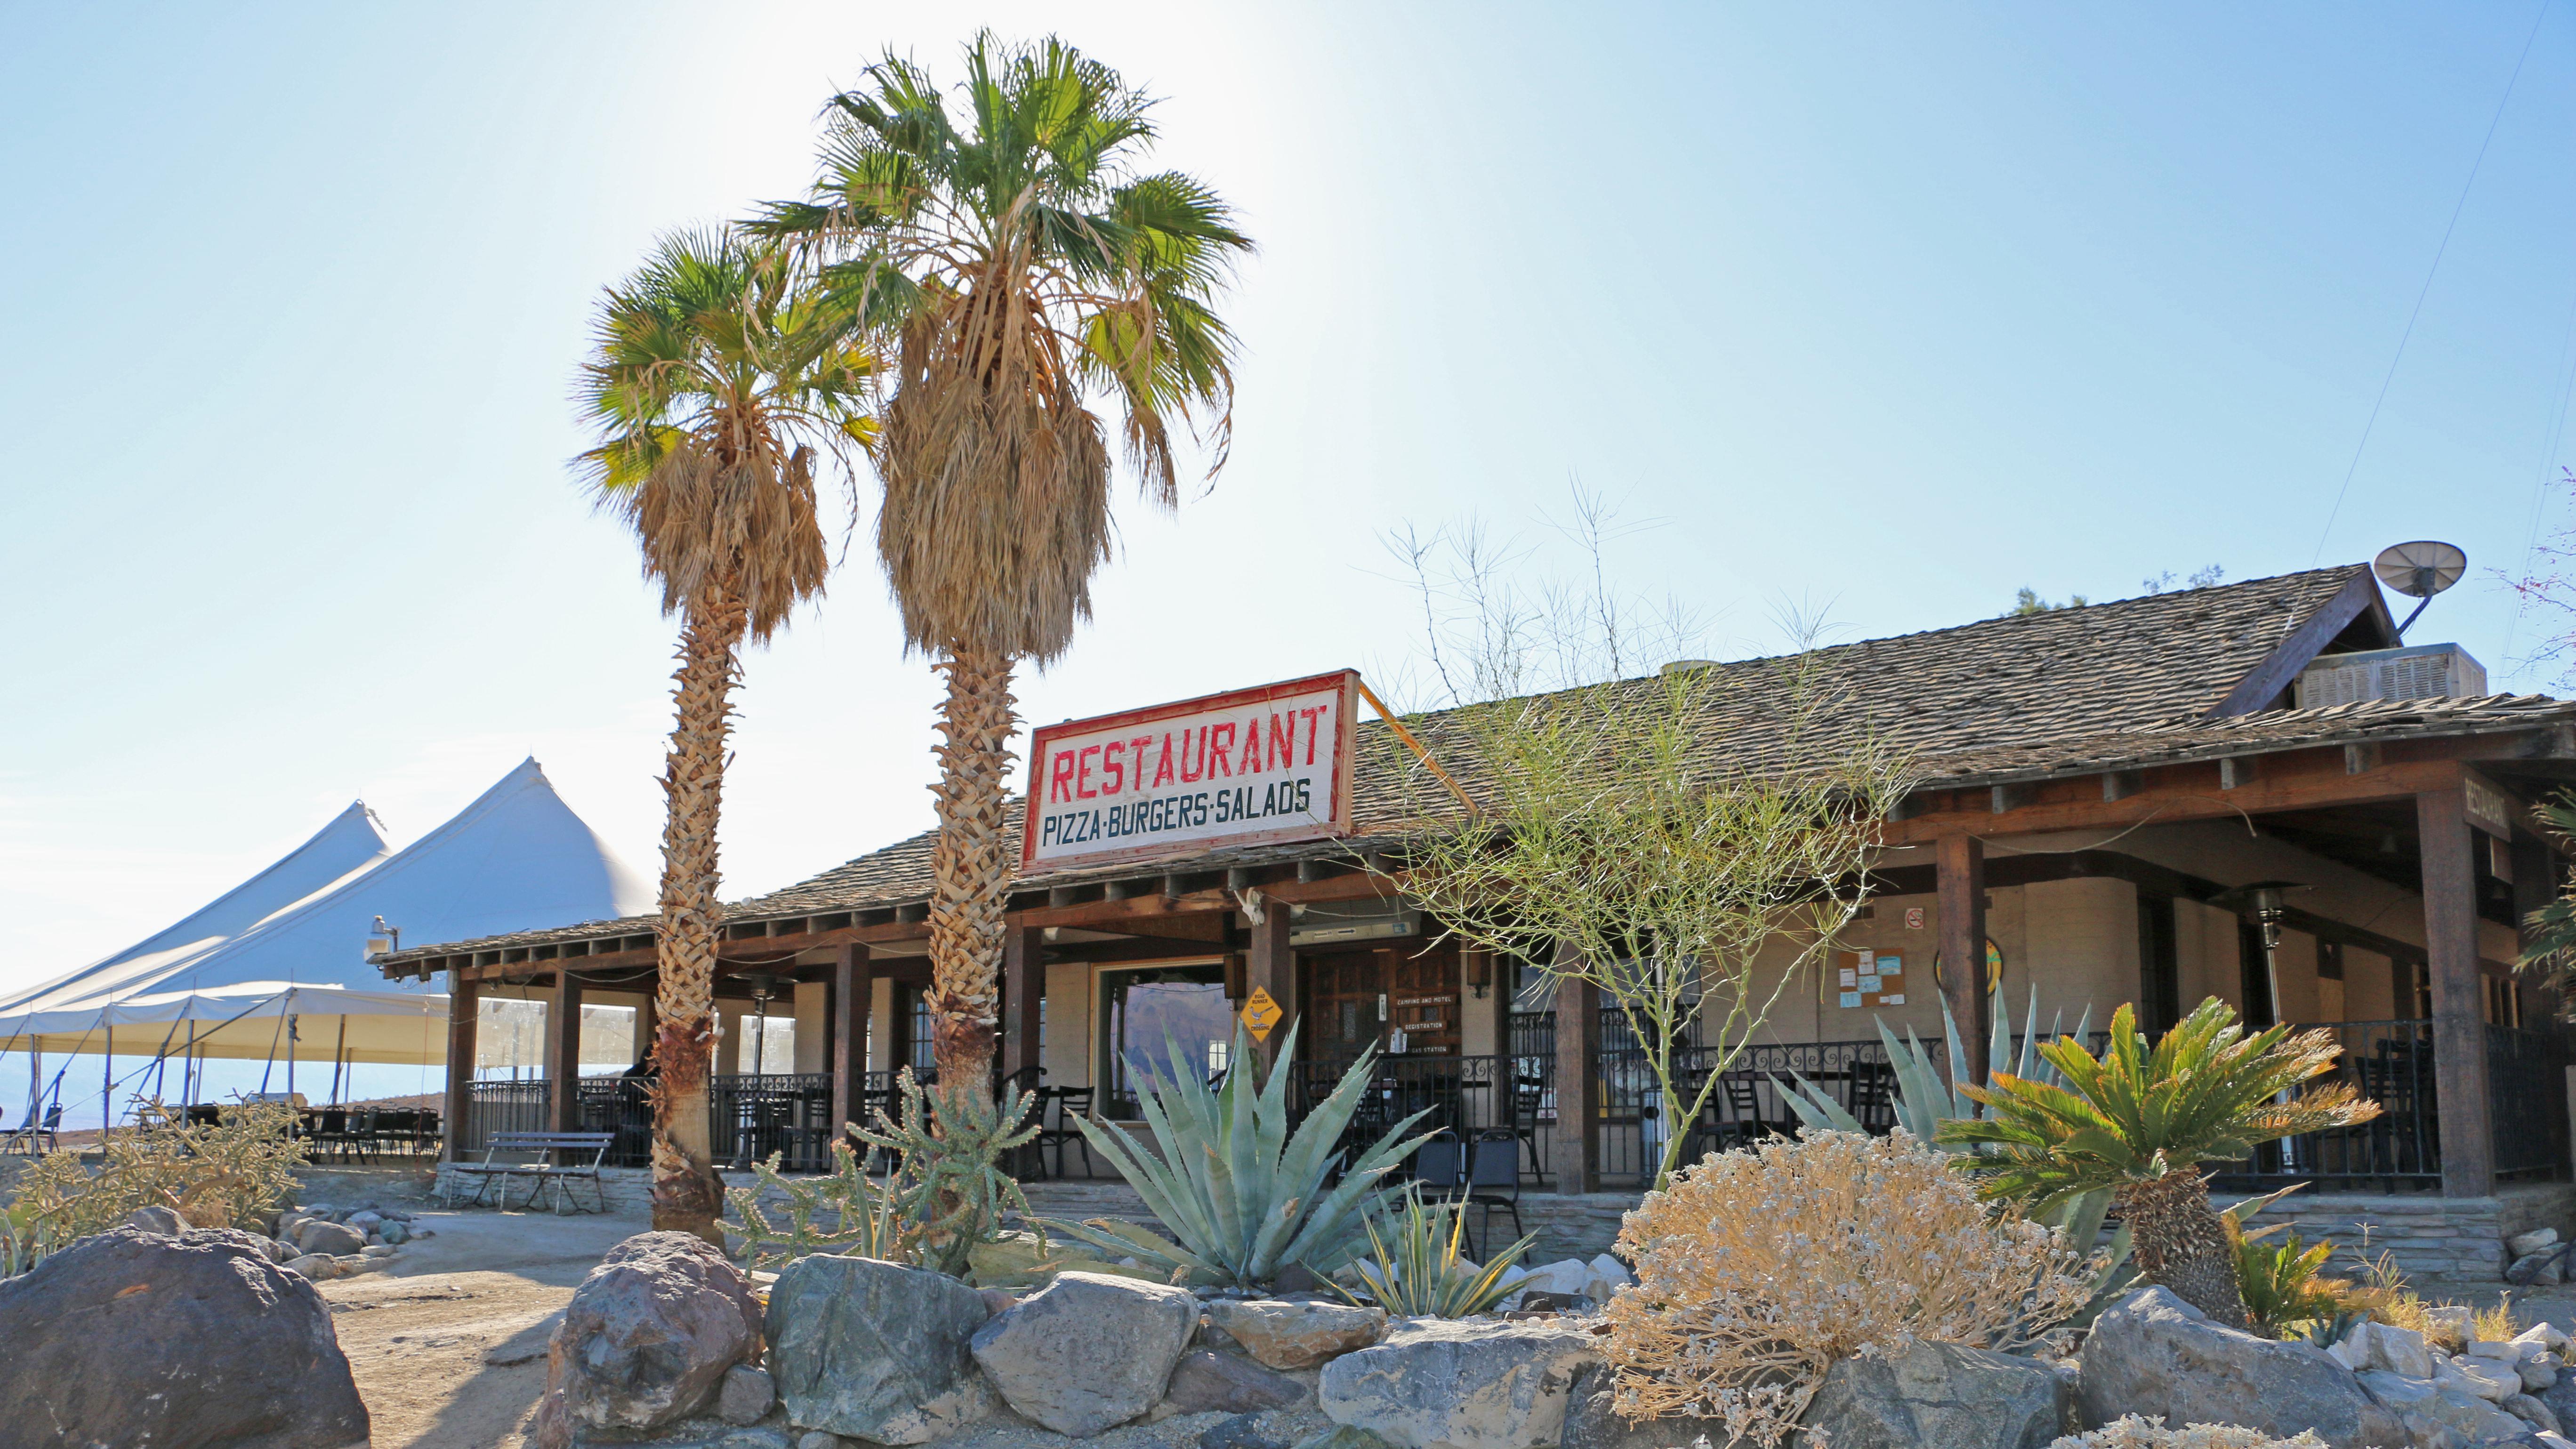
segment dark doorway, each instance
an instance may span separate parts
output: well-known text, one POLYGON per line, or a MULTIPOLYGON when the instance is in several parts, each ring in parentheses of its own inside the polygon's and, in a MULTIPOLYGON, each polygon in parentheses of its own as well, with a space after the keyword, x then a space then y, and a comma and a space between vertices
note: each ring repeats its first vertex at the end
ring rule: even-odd
POLYGON ((2141 1026, 2151 1037, 2160 1037, 2180 1020, 2181 1012, 2175 905, 2170 897, 2141 895, 2138 900, 2141 978, 2140 997, 2141 1026))

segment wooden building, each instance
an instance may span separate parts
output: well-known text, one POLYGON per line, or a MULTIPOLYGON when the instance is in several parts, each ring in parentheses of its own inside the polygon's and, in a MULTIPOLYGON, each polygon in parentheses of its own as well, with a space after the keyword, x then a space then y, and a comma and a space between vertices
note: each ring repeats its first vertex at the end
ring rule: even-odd
MULTIPOLYGON (((2266 1019, 2331 1026, 2347 1042, 2346 1072, 2389 1108, 2380 1124, 2268 1152, 2241 1175, 2343 1191, 2491 1200, 2499 1183, 2566 1181, 2569 1164, 2567 1058, 2554 1004, 2512 973, 2518 921, 2565 873, 2528 809, 2576 773, 2576 704, 2543 697, 2420 697, 2298 708, 2298 682, 2321 657, 2384 650, 2401 642, 2371 571, 2354 565, 1840 645, 1826 659, 1862 727, 1911 752, 1924 778, 1888 823, 1871 905, 1824 969, 1790 985, 1748 1067, 1863 1077, 1882 1054, 1875 1022, 1938 1039, 1944 995, 1973 1023, 1976 979, 1941 962, 1989 959, 2017 1012, 2034 989, 2046 1017, 2100 1027, 2124 1000, 2159 1027, 2210 994, 2266 1019), (2275 1002, 2246 885, 2285 880, 2275 1002)), ((1219 1068, 1234 1011, 1258 988, 1284 1008, 1302 1074, 1326 1080, 1366 1044, 1383 1048, 1383 1115, 1428 1104, 1461 1131, 1510 1131, 1526 1142, 1530 1181, 1572 1194, 1632 1183, 1660 1133, 1617 1021, 1525 966, 1457 951, 1362 864, 1393 828, 1392 761, 1360 724, 1349 836, 1267 841, 1024 874, 1010 904, 1000 1069, 1111 1120, 1127 1115, 1127 1064, 1168 1031, 1219 1068)), ((776 1148, 809 1163, 905 1061, 928 1062, 916 1004, 924 980, 930 839, 925 833, 728 911, 721 997, 736 1014, 758 993, 795 1012, 796 1072, 723 1078, 718 1121, 741 1125, 744 1151, 776 1148)), ((472 1062, 478 993, 549 1001, 556 1061, 573 1061, 579 1002, 645 1002, 653 973, 652 919, 638 918, 406 949, 379 959, 388 976, 446 976, 455 1006, 450 1062, 472 1062)), ((492 1123, 633 1121, 632 1086, 559 1072, 551 1083, 473 1083, 452 1072, 448 1118, 467 1145, 492 1123)), ((1707 734, 1711 754, 1759 761, 1760 664, 1723 665, 1746 683, 1707 734)), ((1682 1130, 1727 1140, 1726 1110, 1757 1120, 1782 1116, 1768 1089, 1682 1130)))

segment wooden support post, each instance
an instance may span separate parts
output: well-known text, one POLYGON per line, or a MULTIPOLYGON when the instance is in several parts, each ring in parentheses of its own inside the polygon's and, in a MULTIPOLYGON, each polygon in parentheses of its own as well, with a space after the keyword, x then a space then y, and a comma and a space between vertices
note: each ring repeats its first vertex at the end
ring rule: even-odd
POLYGON ((555 974, 555 985, 547 1004, 548 1051, 547 1058, 550 1080, 550 1130, 557 1132, 581 1131, 579 1099, 582 982, 568 969, 559 967, 555 974))
POLYGON ((652 1060, 658 1036, 658 994, 657 983, 647 988, 635 1017, 634 1032, 635 1063, 648 1065, 652 1060))
POLYGON ((1039 1085, 1045 977, 1042 928, 1011 922, 1005 925, 1003 964, 1001 1065, 1005 1084, 1016 1084, 1017 1090, 1030 1090, 1039 1085))
POLYGON ((1985 877, 1982 841, 1973 835, 1953 834, 1939 837, 1936 849, 1936 877, 1943 993, 1958 1027, 1967 1062, 1950 1064, 1954 1080, 1985 1081, 1991 1029, 1989 995, 1986 989, 1985 877))
POLYGON ((2493 1145, 2490 1132, 2484 991, 2479 961, 2474 853, 2479 846, 2467 816, 2463 785, 2456 779, 2448 787, 2422 792, 2416 797, 2429 980, 2432 1009, 2443 1194, 2451 1198, 2484 1198, 2493 1192, 2493 1145))
POLYGON ((874 992, 874 973, 867 945, 851 944, 838 947, 831 974, 831 1124, 834 1140, 841 1140, 848 1124, 861 1123, 868 1046, 869 1018, 874 992))
MULTIPOLYGON (((1555 996, 1555 1057, 1552 1076, 1556 1118, 1550 1142, 1550 1167, 1560 1193, 1574 1196, 1599 1189, 1600 992, 1590 980, 1560 975, 1555 996)), ((1560 944, 1561 957, 1573 948, 1560 944)))
POLYGON ((1270 899, 1265 905, 1261 920, 1249 925, 1250 946, 1247 967, 1249 987, 1268 993, 1283 1014, 1255 1050, 1265 1085, 1279 1058, 1279 1050, 1297 1021, 1298 1005, 1295 976, 1295 954, 1290 944, 1291 914, 1289 903, 1270 899))
POLYGON ((471 1087, 475 1070, 479 1016, 479 982, 451 971, 449 982, 450 1011, 449 1015, 444 1115, 442 1124, 445 1158, 451 1161, 462 1160, 461 1148, 472 1101, 471 1087))

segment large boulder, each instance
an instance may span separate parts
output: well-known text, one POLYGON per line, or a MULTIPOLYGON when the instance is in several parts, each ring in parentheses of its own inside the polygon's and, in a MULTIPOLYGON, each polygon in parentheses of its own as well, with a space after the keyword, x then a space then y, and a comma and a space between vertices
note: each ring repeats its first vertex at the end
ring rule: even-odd
POLYGON ((1164 1396, 1175 1412, 1245 1414, 1287 1406, 1307 1398, 1306 1386, 1296 1380, 1237 1355, 1201 1348, 1183 1354, 1169 1377, 1164 1396))
POLYGON ((636 1235, 613 1247, 576 1289, 549 1341, 547 1386, 539 1405, 535 1442, 542 1449, 560 1449, 592 1431, 630 1432, 653 1429, 698 1412, 713 1398, 730 1368, 757 1358, 761 1344, 759 1311, 746 1278, 715 1246, 692 1234, 659 1230, 636 1235))
POLYGON ((340 1224, 318 1220, 309 1220, 298 1227, 294 1239, 295 1246, 305 1255, 338 1255, 357 1254, 366 1244, 364 1234, 340 1224))
POLYGON ((889 1445, 920 1444, 988 1416, 993 1402, 970 1357, 969 1339, 992 1312, 978 1290, 940 1273, 862 1257, 817 1254, 794 1261, 771 1287, 766 1321, 769 1371, 791 1424, 889 1445))
POLYGON ((1923 1339, 1898 1356, 1847 1359, 1833 1365, 1801 1420, 1801 1442, 1839 1449, 2044 1449, 2070 1430, 2070 1395, 2066 1382, 2049 1365, 2029 1358, 1923 1339))
POLYGON ((1069 1436, 1086 1437, 1141 1415, 1161 1400, 1175 1367, 1197 1329, 1199 1302, 1187 1289, 1110 1275, 1069 1271, 977 1330, 970 1345, 976 1362, 1011 1409, 1043 1427, 1069 1436))
POLYGON ((1318 1397, 1324 1413, 1338 1423, 1367 1430, 1404 1449, 1538 1449, 1559 1444, 1576 1376, 1602 1363, 1592 1335, 1551 1321, 1439 1320, 1402 1320, 1383 1342, 1333 1359, 1322 1371, 1318 1397))
POLYGON ((28 1273, 0 1284, 0 1441, 89 1446, 151 1445, 155 1449, 337 1449, 369 1443, 371 1423, 336 1337, 328 1307, 308 1281, 283 1271, 245 1234, 206 1229, 172 1236, 119 1228, 55 1253, 28 1273))
POLYGON ((2372 1370, 2358 1375, 2358 1380, 2387 1411, 2398 1416, 2414 1444, 2424 1449, 2446 1444, 2451 1449, 2467 1449, 2514 1440, 2532 1431, 2532 1426, 2484 1399, 2457 1388, 2372 1370))
POLYGON ((1561 1449, 1689 1449, 1705 1436, 1711 1445, 1724 1445, 1728 1439, 1722 1422, 1687 1416, 1661 1417, 1632 1422, 1619 1415, 1614 1408, 1615 1389, 1612 1372, 1606 1365, 1579 1373, 1571 1390, 1560 1438, 1561 1449))
POLYGON ((2281 1439, 2310 1428, 2333 1449, 2406 1449, 2411 1442, 2403 1422, 2365 1391, 2354 1373, 2310 1343, 2267 1340, 2214 1322, 2160 1285, 2137 1291, 2100 1315, 2084 1344, 2078 1400, 2084 1424, 2099 1427, 2129 1414, 2163 1417, 2168 1425, 2215 1423, 2254 1428, 2281 1439))
POLYGON ((1375 1343, 1384 1330, 1388 1317, 1382 1309, 1323 1302, 1216 1299, 1205 1306, 1209 1319, 1257 1360, 1270 1368, 1290 1371, 1312 1367, 1340 1355, 1375 1343))

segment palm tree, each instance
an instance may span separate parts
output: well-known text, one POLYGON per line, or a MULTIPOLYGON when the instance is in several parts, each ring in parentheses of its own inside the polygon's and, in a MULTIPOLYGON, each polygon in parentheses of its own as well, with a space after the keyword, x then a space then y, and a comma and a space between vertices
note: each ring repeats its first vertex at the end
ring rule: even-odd
POLYGON ((653 1226, 694 1232, 718 1242, 722 1189, 713 1167, 708 1098, 712 994, 720 918, 717 832, 740 645, 768 640, 800 602, 820 596, 830 561, 817 515, 816 466, 873 437, 860 405, 872 371, 868 354, 841 341, 827 304, 792 284, 793 270, 773 246, 727 231, 668 236, 625 284, 608 289, 598 309, 593 352, 582 368, 577 396, 600 441, 577 461, 599 504, 636 530, 647 578, 660 582, 664 612, 682 618, 673 728, 667 757, 658 957, 653 1226))
POLYGON ((2088 1191, 2107 1187, 2133 1232, 2134 1259, 2144 1280, 2163 1285, 2219 1322, 2240 1326, 2247 1320, 2231 1240, 2209 1197, 2201 1165, 2245 1159, 2260 1142, 2369 1121, 2381 1110, 2341 1082, 2292 1098, 2291 1089, 2331 1069, 2341 1049, 2330 1032, 2317 1029, 2292 1036, 2280 1025, 2247 1037, 2230 1006, 2210 997, 2150 1050, 2127 1003, 2116 1010, 2102 1057, 2089 1056, 2080 1039, 2063 1038, 2038 1048, 2063 1085, 1992 1073, 1987 1087, 1962 1087, 1989 1115, 1944 1122, 1938 1141, 1977 1147, 1986 1196, 2028 1199, 2041 1212, 2088 1191))
POLYGON ((990 1070, 1005 900, 1015 853, 1004 833, 1004 781, 1015 724, 1012 678, 1019 661, 1053 662, 1090 611, 1089 580, 1111 552, 1109 427, 1095 403, 1117 410, 1120 441, 1148 499, 1168 509, 1179 501, 1172 423, 1212 420, 1214 468, 1222 466, 1230 425, 1232 335, 1211 306, 1232 258, 1250 246, 1215 193, 1191 176, 1136 168, 1155 137, 1148 98, 1060 41, 1007 46, 986 33, 967 47, 962 129, 927 72, 891 55, 828 106, 820 175, 807 200, 769 205, 754 229, 808 245, 832 294, 894 357, 894 381, 872 457, 885 489, 876 538, 911 650, 931 656, 944 677, 930 936, 934 1063, 943 1083, 980 1083, 990 1070))

